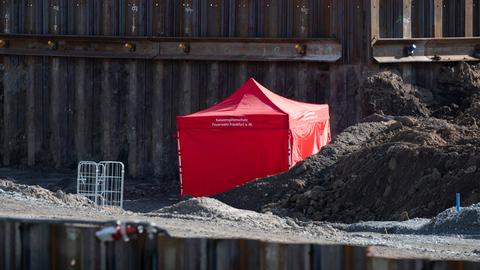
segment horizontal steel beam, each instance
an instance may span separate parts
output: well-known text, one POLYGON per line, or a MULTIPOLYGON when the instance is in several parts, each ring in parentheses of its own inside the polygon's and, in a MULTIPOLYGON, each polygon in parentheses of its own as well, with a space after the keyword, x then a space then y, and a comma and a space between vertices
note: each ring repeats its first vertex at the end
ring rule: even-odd
POLYGON ((448 62, 471 61, 480 61, 480 38, 466 38, 460 37, 458 38, 432 38, 410 39, 378 39, 373 44, 373 56, 376 61, 380 63, 397 63, 420 62, 448 62), (417 48, 413 55, 408 55, 406 48, 414 43, 417 48))
POLYGON ((341 58, 342 49, 340 43, 333 39, 298 39, 228 38, 169 38, 147 37, 125 37, 46 35, 22 35, 0 34, 0 55, 18 55, 64 57, 99 58, 146 59, 163 60, 200 60, 223 61, 294 61, 317 62, 335 62, 341 58))

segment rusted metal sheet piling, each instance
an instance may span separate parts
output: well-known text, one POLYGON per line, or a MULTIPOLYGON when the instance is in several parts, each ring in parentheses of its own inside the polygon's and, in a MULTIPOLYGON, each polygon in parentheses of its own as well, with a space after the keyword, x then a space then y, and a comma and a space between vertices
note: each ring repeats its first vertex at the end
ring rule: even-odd
POLYGON ((358 270, 400 270, 423 269, 454 270, 473 270, 480 269, 480 263, 456 261, 433 261, 417 259, 397 259, 379 258, 369 255, 367 247, 360 247, 337 245, 293 244, 265 242, 256 240, 224 239, 177 238, 161 235, 138 234, 126 242, 121 240, 109 242, 102 242, 94 235, 101 227, 101 223, 89 223, 70 221, 21 220, 9 219, 0 221, 0 269, 7 269, 204 269, 281 269, 358 270))
POLYGON ((175 178, 175 116, 205 108, 228 96, 249 77, 254 77, 264 85, 289 98, 331 105, 333 130, 338 131, 358 120, 362 109, 356 97, 364 69, 388 66, 405 72, 405 79, 425 87, 434 86, 434 73, 444 62, 477 61, 474 50, 480 33, 480 4, 478 0, 239 0, 74 0, 6 0, 0 3, 0 52, 4 66, 3 87, 0 91, 0 154, 2 166, 54 167, 59 168, 74 167, 79 160, 119 160, 126 163, 130 176, 152 176, 168 179, 175 178), (403 57, 403 46, 416 42, 420 47, 417 57, 403 57), (449 40, 443 37, 462 37, 466 38, 449 40))

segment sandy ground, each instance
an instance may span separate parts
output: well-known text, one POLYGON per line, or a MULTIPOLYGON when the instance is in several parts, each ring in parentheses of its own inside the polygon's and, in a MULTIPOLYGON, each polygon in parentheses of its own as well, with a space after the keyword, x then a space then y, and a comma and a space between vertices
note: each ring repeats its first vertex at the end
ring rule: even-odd
MULTIPOLYGON (((214 199, 208 198, 192 199, 148 212, 135 212, 116 209, 97 207, 73 195, 54 193, 39 187, 13 185, 14 189, 0 185, 0 218, 10 217, 24 219, 73 220, 90 221, 135 220, 152 222, 165 229, 173 236, 182 237, 235 238, 255 239, 280 242, 297 243, 342 244, 362 246, 372 246, 372 253, 376 256, 402 258, 421 258, 480 261, 480 235, 471 234, 465 235, 442 235, 420 234, 417 230, 431 220, 419 219, 402 222, 372 222, 347 225, 319 222, 302 222, 295 219, 278 217, 272 214, 265 214, 233 208, 214 199)), ((136 207, 136 200, 129 201, 130 207, 151 208, 155 205, 162 206, 166 201, 142 198, 136 207)))

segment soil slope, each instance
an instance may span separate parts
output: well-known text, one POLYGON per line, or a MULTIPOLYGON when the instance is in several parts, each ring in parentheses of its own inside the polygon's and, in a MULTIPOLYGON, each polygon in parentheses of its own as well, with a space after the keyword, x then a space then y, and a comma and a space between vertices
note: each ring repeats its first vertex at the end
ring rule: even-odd
POLYGON ((399 75, 390 71, 384 71, 368 76, 360 91, 363 97, 364 111, 369 115, 364 122, 346 129, 334 139, 333 143, 286 173, 258 180, 215 197, 235 207, 290 216, 302 219, 350 223, 365 220, 403 220, 416 217, 432 217, 454 204, 455 192, 461 192, 464 205, 480 202, 480 186, 478 182, 480 175, 480 131, 478 127, 480 102, 480 66, 473 66, 463 63, 456 66, 442 69, 436 89, 425 89, 405 84, 399 75))

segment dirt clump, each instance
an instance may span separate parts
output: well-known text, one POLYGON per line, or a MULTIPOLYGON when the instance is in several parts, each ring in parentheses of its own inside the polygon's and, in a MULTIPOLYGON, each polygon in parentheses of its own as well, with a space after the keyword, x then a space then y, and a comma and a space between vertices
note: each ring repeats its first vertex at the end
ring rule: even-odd
POLYGON ((384 71, 369 76, 362 88, 366 112, 371 114, 360 123, 345 130, 334 138, 333 142, 314 155, 285 173, 258 180, 216 196, 220 200, 235 207, 284 215, 300 219, 350 223, 367 220, 401 220, 420 217, 432 217, 453 204, 456 192, 461 192, 464 205, 480 202, 480 187, 477 180, 480 176, 480 130, 476 124, 480 115, 480 87, 480 67, 463 63, 456 66, 446 67, 441 70, 437 88, 432 90, 406 85, 396 72, 384 71), (458 92, 461 98, 452 96, 458 92))

